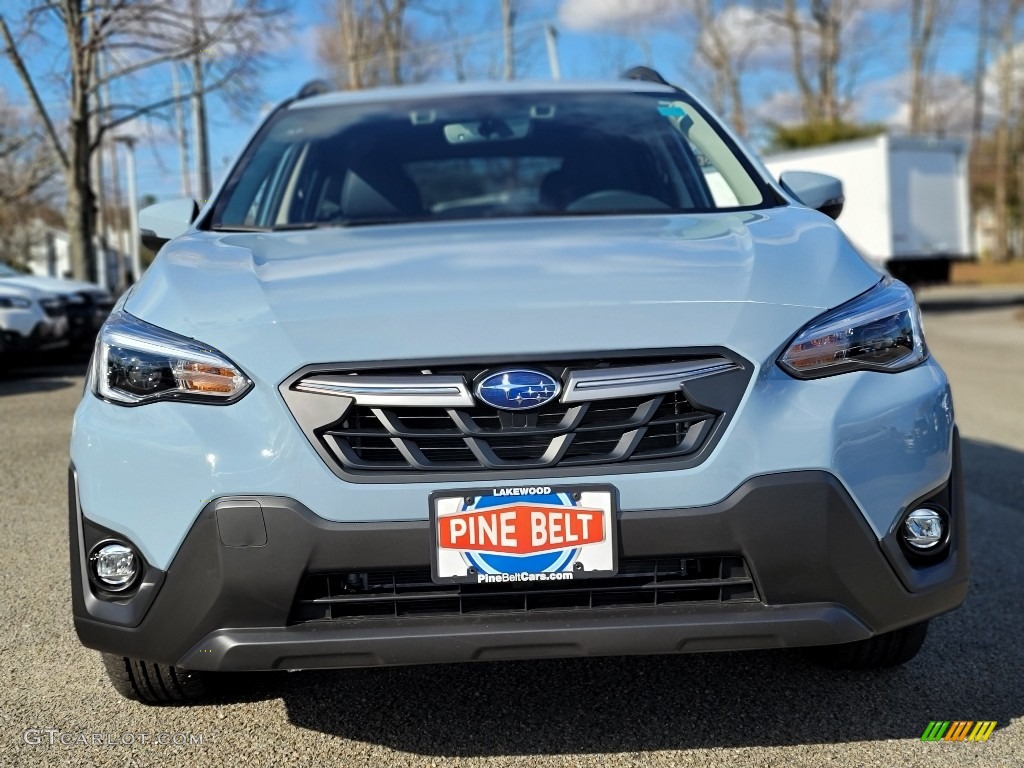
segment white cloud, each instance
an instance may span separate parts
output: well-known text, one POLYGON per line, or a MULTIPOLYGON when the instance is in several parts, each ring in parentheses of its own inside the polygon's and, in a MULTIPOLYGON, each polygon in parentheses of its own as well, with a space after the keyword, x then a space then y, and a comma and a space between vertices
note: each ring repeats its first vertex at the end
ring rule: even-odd
POLYGON ((803 119, 802 103, 798 93, 794 91, 783 91, 779 90, 771 93, 752 110, 756 122, 770 125, 774 124, 789 125, 800 123, 803 119))
MULTIPOLYGON (((728 7, 719 14, 714 23, 718 29, 732 58, 737 59, 744 58, 747 64, 771 65, 788 62, 791 52, 790 42, 787 36, 769 19, 768 14, 747 6, 735 5, 728 7)), ((708 32, 704 31, 701 36, 708 36, 708 32)))
POLYGON ((560 19, 568 28, 583 31, 605 30, 612 31, 623 25, 634 27, 655 24, 673 17, 678 13, 678 4, 672 0, 563 0, 558 13, 560 19))

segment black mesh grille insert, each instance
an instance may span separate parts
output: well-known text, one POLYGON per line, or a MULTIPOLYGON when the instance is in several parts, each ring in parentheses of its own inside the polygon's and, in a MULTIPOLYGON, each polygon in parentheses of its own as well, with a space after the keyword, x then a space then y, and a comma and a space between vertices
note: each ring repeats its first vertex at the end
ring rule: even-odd
POLYGON ((622 462, 636 458, 685 456, 699 449, 719 413, 694 408, 680 391, 670 394, 546 406, 524 416, 525 424, 512 425, 504 413, 486 406, 461 409, 429 408, 380 408, 354 405, 341 422, 327 427, 319 433, 329 451, 346 468, 358 470, 387 470, 399 467, 426 471, 537 468, 622 462))
POLYGON ((310 574, 304 579, 293 606, 291 623, 379 617, 401 618, 428 615, 452 615, 498 613, 521 613, 546 610, 595 610, 608 607, 650 607, 712 602, 758 602, 759 595, 744 559, 738 556, 681 557, 620 560, 618 576, 608 578, 538 583, 437 585, 432 582, 428 568, 417 570, 310 574))

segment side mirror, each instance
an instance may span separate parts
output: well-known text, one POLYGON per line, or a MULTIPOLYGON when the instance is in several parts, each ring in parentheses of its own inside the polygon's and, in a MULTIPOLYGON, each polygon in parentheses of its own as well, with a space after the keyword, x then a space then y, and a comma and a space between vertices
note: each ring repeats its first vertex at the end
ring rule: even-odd
POLYGON ((818 173, 801 171, 788 171, 781 174, 780 182, 784 189, 808 207, 819 211, 834 219, 838 218, 842 210, 845 201, 842 182, 837 178, 827 175, 818 173))
POLYGON ((184 233, 195 219, 199 212, 198 202, 191 199, 178 199, 146 207, 139 214, 139 226, 142 243, 152 251, 157 252, 170 240, 184 233))

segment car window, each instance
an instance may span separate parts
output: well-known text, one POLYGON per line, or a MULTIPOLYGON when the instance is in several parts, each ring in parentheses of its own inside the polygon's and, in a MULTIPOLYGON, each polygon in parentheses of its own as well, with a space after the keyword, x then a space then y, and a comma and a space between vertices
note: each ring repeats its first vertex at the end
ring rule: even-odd
POLYGON ((380 103, 298 107, 281 111, 266 124, 230 176, 209 223, 216 228, 281 228, 431 219, 695 212, 764 206, 763 186, 703 112, 683 99, 652 93, 520 94, 426 99, 380 103))
POLYGON ((704 179, 717 207, 754 206, 761 200, 761 191, 737 155, 725 144, 708 119, 697 110, 688 108, 687 103, 680 101, 671 101, 662 103, 662 112, 671 119, 673 125, 685 139, 696 159, 704 175, 704 179))

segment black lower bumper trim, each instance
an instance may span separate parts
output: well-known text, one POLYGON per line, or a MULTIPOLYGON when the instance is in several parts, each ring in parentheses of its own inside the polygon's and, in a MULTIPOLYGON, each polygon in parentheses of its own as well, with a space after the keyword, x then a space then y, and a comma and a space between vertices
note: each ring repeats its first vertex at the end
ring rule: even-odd
MULTIPOLYGON (((704 507, 620 512, 619 558, 734 553, 747 561, 761 601, 500 614, 342 619, 290 624, 290 616, 303 579, 310 573, 424 568, 430 561, 430 535, 426 522, 347 524, 326 521, 291 499, 255 496, 213 500, 200 512, 142 620, 118 623, 112 613, 132 606, 105 602, 102 617, 83 591, 90 589, 77 562, 72 565, 72 593, 76 629, 84 645, 120 655, 192 668, 224 670, 364 666, 571 655, 636 654, 779 647, 850 642, 925 620, 959 606, 967 592, 967 563, 958 466, 954 465, 951 483, 929 494, 951 510, 952 538, 946 558, 933 566, 909 566, 887 539, 880 543, 839 481, 826 471, 803 471, 752 478, 721 503, 704 507)), ((72 503, 72 557, 83 556, 92 525, 78 527, 72 503)))
POLYGON ((525 623, 516 617, 494 616, 484 621, 459 619, 440 624, 430 622, 368 621, 339 622, 325 627, 309 625, 289 628, 220 630, 209 635, 179 661, 181 667, 205 670, 250 670, 360 667, 583 656, 663 654, 772 648, 840 643, 870 637, 871 631, 846 610, 828 603, 771 608, 761 605, 720 611, 699 609, 604 611, 583 621, 573 612, 552 612, 525 623))

